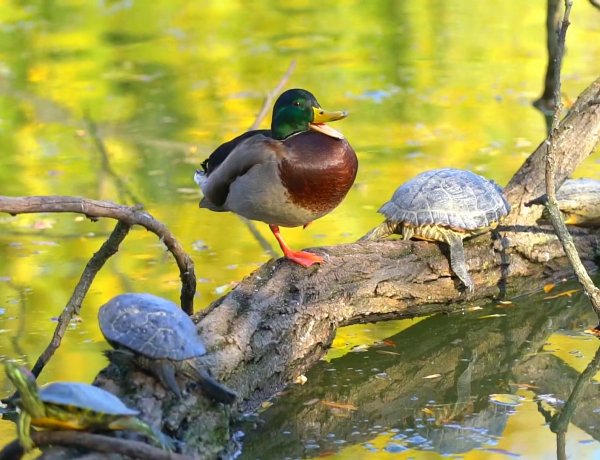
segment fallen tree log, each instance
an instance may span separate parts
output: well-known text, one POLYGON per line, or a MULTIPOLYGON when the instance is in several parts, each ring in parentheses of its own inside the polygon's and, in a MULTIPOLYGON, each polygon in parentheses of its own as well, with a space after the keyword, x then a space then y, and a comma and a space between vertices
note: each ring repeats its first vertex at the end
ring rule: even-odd
MULTIPOLYGON (((487 234, 465 242, 465 253, 475 286, 475 293, 468 297, 457 289, 458 284, 451 277, 445 248, 434 243, 406 241, 365 242, 313 249, 326 257, 326 264, 305 269, 281 259, 268 262, 241 282, 236 288, 197 316, 198 328, 210 351, 206 359, 214 374, 240 394, 240 410, 254 409, 262 401, 269 398, 321 358, 329 346, 338 327, 349 324, 459 310, 470 304, 483 303, 495 298, 526 293, 539 288, 543 283, 571 276, 572 270, 551 228, 534 225, 542 208, 528 208, 524 204, 544 192, 544 157, 546 146, 544 141, 511 180, 505 191, 514 209, 496 237, 487 234)), ((177 401, 160 389, 152 378, 138 372, 131 372, 110 366, 100 376, 99 383, 119 394, 130 404, 142 408, 145 418, 186 443, 183 452, 214 459, 228 437, 227 426, 233 419, 223 408, 212 406, 195 393, 184 401, 177 401)), ((562 122, 557 141, 557 184, 561 184, 596 147, 600 138, 600 79, 597 79, 580 97, 562 122)), ((595 267, 600 229, 577 229, 573 236, 584 264, 590 269, 595 267)), ((232 443, 229 452, 237 447, 232 443)))

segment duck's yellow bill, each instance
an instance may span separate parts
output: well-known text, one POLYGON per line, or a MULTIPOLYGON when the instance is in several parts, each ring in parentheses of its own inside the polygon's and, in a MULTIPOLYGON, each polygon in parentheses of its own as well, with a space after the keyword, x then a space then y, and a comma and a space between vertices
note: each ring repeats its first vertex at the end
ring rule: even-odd
POLYGON ((340 132, 332 128, 325 124, 327 122, 339 120, 348 116, 348 113, 344 111, 329 112, 322 109, 313 107, 314 115, 313 122, 308 125, 310 129, 334 138, 340 139, 344 139, 344 135, 340 132))
POLYGON ((326 111, 321 108, 313 107, 313 113, 314 111, 313 119, 313 123, 320 124, 338 120, 345 118, 349 115, 346 111, 336 111, 332 112, 326 111))

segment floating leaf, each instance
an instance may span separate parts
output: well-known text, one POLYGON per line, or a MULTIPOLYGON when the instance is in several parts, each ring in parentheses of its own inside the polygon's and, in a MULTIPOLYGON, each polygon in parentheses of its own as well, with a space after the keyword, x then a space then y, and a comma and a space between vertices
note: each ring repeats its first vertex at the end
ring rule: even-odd
POLYGON ((548 300, 566 296, 568 297, 572 297, 571 296, 580 291, 577 289, 572 289, 574 290, 570 290, 562 292, 561 293, 550 296, 546 296, 544 299, 544 300, 548 300))
POLYGON ((193 242, 192 243, 192 249, 195 251, 204 251, 209 249, 208 245, 202 240, 197 240, 193 242))
POLYGON ((321 400, 318 398, 314 398, 310 400, 303 403, 304 406, 311 406, 319 402, 321 400))
POLYGON ((322 400, 321 403, 326 406, 329 407, 337 409, 342 409, 352 411, 356 411, 357 407, 351 404, 336 403, 336 402, 322 400))
POLYGON ((424 377, 422 378, 427 379, 432 379, 441 377, 441 374, 437 373, 435 374, 431 374, 424 377))
POLYGON ((269 401, 263 401, 260 406, 261 410, 265 410, 272 406, 273 404, 273 402, 269 401))
POLYGON ((518 388, 519 389, 529 390, 532 389, 536 389, 540 388, 538 386, 526 383, 509 383, 510 386, 514 386, 518 388))
POLYGON ((498 301, 498 304, 501 305, 512 305, 513 303, 512 301, 508 300, 502 300, 498 301))
POLYGON ((392 351, 384 350, 376 350, 376 353, 382 354, 393 355, 399 356, 400 354, 400 353, 392 351))
POLYGON ((564 401, 558 398, 552 394, 540 394, 536 396, 536 400, 538 401, 542 401, 550 405, 551 406, 559 406, 565 403, 564 402, 564 401))
POLYGON ((508 406, 519 406, 522 400, 520 396, 513 394, 492 394, 489 396, 489 400, 497 404, 508 406))
POLYGON ((365 344, 361 344, 354 347, 350 350, 352 352, 359 353, 368 351, 369 346, 365 344))
POLYGON ((295 380, 293 381, 297 384, 303 385, 307 382, 307 378, 304 374, 297 376, 295 380))
POLYGON ((554 290, 555 284, 551 283, 547 283, 549 284, 544 285, 543 290, 545 293, 549 293, 553 288, 554 290))

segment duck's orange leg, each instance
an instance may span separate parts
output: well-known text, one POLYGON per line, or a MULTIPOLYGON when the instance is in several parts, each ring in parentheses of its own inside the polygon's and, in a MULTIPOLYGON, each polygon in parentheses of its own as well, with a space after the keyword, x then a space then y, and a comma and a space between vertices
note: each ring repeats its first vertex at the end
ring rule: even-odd
POLYGON ((315 254, 307 252, 301 251, 294 251, 287 246, 282 237, 278 225, 269 225, 271 230, 278 242, 283 252, 285 257, 296 263, 305 267, 308 267, 314 264, 323 262, 323 258, 315 254))

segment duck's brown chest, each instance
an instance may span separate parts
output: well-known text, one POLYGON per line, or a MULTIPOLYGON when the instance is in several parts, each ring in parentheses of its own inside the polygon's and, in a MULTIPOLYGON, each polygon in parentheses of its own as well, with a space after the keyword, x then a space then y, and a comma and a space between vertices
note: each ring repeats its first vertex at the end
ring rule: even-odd
POLYGON ((296 205, 319 215, 323 215, 334 208, 342 201, 354 182, 358 167, 358 163, 356 155, 349 143, 344 139, 336 139, 317 132, 305 132, 287 139, 284 143, 287 148, 287 153, 280 163, 280 174, 282 182, 289 195, 290 200, 296 205))

